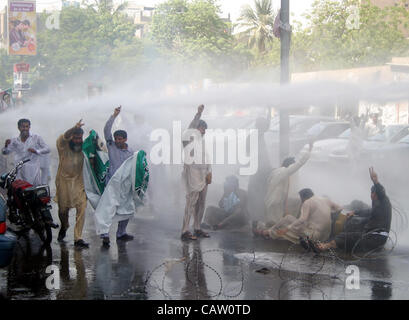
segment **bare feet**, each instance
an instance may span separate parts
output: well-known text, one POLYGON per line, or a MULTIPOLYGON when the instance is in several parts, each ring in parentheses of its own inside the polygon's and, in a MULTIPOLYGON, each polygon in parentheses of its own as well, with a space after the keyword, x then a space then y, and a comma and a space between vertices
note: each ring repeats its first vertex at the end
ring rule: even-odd
POLYGON ((336 248, 336 244, 335 241, 330 241, 332 242, 324 243, 316 243, 316 246, 319 250, 324 251, 329 250, 331 248, 336 248))

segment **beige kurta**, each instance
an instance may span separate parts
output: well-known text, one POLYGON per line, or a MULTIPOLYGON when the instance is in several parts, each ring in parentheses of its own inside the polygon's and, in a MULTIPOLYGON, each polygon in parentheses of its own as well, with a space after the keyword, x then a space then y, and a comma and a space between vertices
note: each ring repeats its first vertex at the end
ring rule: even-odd
MULTIPOLYGON (((306 163, 310 156, 310 152, 307 152, 296 162, 288 167, 282 167, 275 169, 273 169, 269 178, 267 192, 265 198, 265 223, 271 223, 276 224, 285 214, 285 207, 288 196, 290 185, 290 177, 296 172, 306 163)), ((297 213, 290 213, 295 215, 297 213)))
POLYGON ((57 141, 57 148, 59 156, 59 164, 56 179, 56 200, 60 208, 74 208, 86 205, 86 196, 83 179, 83 165, 84 157, 82 152, 76 152, 72 151, 69 145, 69 140, 65 139, 62 134, 57 141))
POLYGON ((270 230, 270 234, 273 238, 277 238, 276 231, 280 229, 287 228, 289 229, 288 234, 282 238, 295 242, 298 242, 298 237, 302 236, 303 237, 307 236, 313 240, 320 241, 327 241, 331 232, 331 212, 343 209, 338 205, 329 200, 330 199, 314 196, 302 203, 300 218, 296 219, 291 216, 286 216, 270 230))
POLYGON ((192 192, 199 192, 203 190, 206 186, 206 176, 213 171, 212 170, 208 155, 206 152, 205 143, 204 139, 198 131, 190 131, 190 135, 194 138, 197 143, 197 147, 201 149, 202 154, 201 155, 198 163, 195 161, 194 154, 192 151, 193 145, 193 141, 184 148, 184 157, 185 161, 189 156, 189 153, 194 160, 192 164, 184 163, 184 166, 182 176, 188 194, 192 192))

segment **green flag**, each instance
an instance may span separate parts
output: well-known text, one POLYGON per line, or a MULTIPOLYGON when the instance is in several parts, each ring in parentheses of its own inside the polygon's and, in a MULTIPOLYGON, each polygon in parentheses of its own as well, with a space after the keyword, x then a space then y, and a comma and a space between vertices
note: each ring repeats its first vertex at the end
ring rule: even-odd
POLYGON ((105 179, 109 165, 109 159, 107 153, 99 150, 98 143, 98 134, 93 130, 91 130, 89 136, 84 140, 82 148, 84 155, 86 159, 89 163, 93 177, 101 195, 105 188, 105 179))
POLYGON ((148 186, 149 180, 149 171, 145 151, 141 150, 137 153, 136 162, 135 183, 135 190, 140 198, 142 200, 145 193, 148 186))

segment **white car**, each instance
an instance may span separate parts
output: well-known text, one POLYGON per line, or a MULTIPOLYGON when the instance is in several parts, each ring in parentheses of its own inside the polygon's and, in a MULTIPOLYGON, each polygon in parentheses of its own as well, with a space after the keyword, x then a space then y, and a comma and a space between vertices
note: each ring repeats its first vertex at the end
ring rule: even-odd
MULTIPOLYGON (((347 129, 337 137, 335 138, 321 140, 314 143, 309 162, 323 163, 327 163, 330 158, 330 154, 335 150, 341 148, 345 148, 348 144, 349 138, 351 133, 351 129, 347 129)), ((307 152, 309 145, 305 145, 302 152, 307 152)))
MULTIPOLYGON (((364 140, 361 152, 361 156, 362 160, 369 159, 372 153, 378 149, 388 144, 392 144, 397 142, 409 133, 408 129, 408 125, 399 124, 401 125, 390 125, 386 127, 384 131, 364 140)), ((332 150, 329 155, 329 160, 337 163, 342 162, 349 161, 348 144, 348 140, 345 142, 333 149, 332 150)))

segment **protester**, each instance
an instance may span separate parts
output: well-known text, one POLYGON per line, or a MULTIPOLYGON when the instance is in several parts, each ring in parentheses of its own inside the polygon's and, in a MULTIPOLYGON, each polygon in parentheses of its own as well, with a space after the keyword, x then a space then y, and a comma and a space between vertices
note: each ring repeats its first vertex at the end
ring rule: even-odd
POLYGON ((342 208, 327 198, 319 197, 315 196, 311 189, 302 189, 299 193, 302 203, 301 210, 301 214, 298 219, 291 215, 287 215, 280 220, 279 222, 269 229, 257 229, 253 230, 256 234, 273 239, 283 239, 288 240, 294 243, 300 243, 300 240, 307 239, 322 241, 327 241, 331 233, 331 212, 343 210, 342 208))
POLYGON ((361 122, 360 117, 356 116, 351 119, 350 124, 350 131, 351 129, 350 137, 348 143, 348 151, 350 160, 354 168, 356 168, 356 167, 359 162, 360 158, 360 154, 362 150, 363 144, 364 135, 365 135, 364 131, 361 127, 361 122))
POLYGON ((56 143, 59 157, 59 164, 56 177, 56 201, 58 204, 58 212, 61 223, 61 228, 58 237, 58 241, 63 241, 66 235, 66 232, 69 227, 69 212, 70 208, 76 208, 76 222, 74 230, 74 244, 76 248, 88 248, 89 246, 82 238, 82 234, 85 218, 85 213, 87 202, 86 194, 84 189, 83 174, 83 168, 84 156, 82 151, 83 135, 83 129, 81 128, 84 124, 81 119, 74 127, 68 130, 58 138, 56 143))
POLYGON ((309 145, 309 150, 297 161, 291 157, 284 160, 282 164, 282 167, 272 170, 268 182, 268 187, 265 199, 265 223, 271 226, 275 224, 288 213, 288 196, 290 185, 290 177, 295 173, 306 163, 310 156, 311 151, 313 147, 312 141, 309 145))
POLYGON ((365 127, 365 129, 367 137, 371 137, 383 131, 382 121, 379 118, 379 114, 375 113, 370 116, 371 121, 368 121, 368 122, 365 127))
POLYGON ((17 124, 20 134, 18 137, 6 140, 5 146, 2 150, 3 156, 14 152, 14 157, 15 163, 24 160, 29 159, 30 161, 24 164, 22 168, 18 171, 17 179, 21 179, 26 181, 34 186, 42 185, 42 179, 41 175, 40 162, 41 156, 50 153, 50 147, 44 142, 43 138, 36 134, 31 134, 30 132, 31 122, 27 119, 20 119, 17 124))
MULTIPOLYGON (((127 140, 127 132, 123 130, 119 130, 115 131, 113 137, 111 132, 113 124, 116 118, 121 112, 121 106, 117 107, 119 108, 115 108, 113 115, 109 118, 105 125, 104 130, 104 134, 108 150, 109 158, 109 167, 106 179, 106 185, 108 185, 109 181, 115 173, 121 166, 123 162, 134 154, 133 150, 128 147, 127 140)), ((130 241, 134 239, 133 236, 126 233, 126 229, 130 219, 126 219, 118 222, 118 227, 116 235, 117 240, 130 241)), ((100 235, 104 246, 110 246, 109 234, 105 233, 100 235)))
POLYGON ((371 189, 372 208, 354 211, 348 214, 348 219, 344 227, 344 231, 336 236, 334 240, 326 243, 319 243, 315 246, 320 250, 324 251, 332 248, 336 248, 344 250, 347 252, 368 252, 373 250, 382 248, 388 239, 391 225, 392 213, 392 209, 390 201, 385 192, 384 188, 379 182, 377 174, 372 167, 369 170, 371 179, 374 184, 371 189), (360 219, 359 223, 353 223, 356 218, 360 219))
POLYGON ((245 226, 248 221, 247 198, 247 192, 239 188, 239 180, 235 175, 226 177, 224 185, 224 193, 219 203, 219 207, 209 206, 206 210, 204 221, 206 225, 210 226, 214 229, 235 228, 239 228, 245 226))
POLYGON ((182 141, 184 149, 185 158, 184 162, 183 177, 184 183, 186 187, 186 204, 183 222, 181 239, 184 241, 189 240, 195 240, 199 237, 209 237, 209 234, 201 230, 201 224, 205 208, 205 203, 208 185, 212 181, 211 165, 207 163, 205 145, 203 137, 207 128, 206 122, 200 119, 205 106, 200 104, 198 111, 190 125, 188 130, 184 133, 182 141), (189 230, 190 220, 193 215, 194 222, 194 236, 189 230), (187 161, 191 159, 195 159, 192 161, 187 161), (201 152, 201 157, 199 158, 201 152))
MULTIPOLYGON (((255 123, 258 135, 258 168, 256 173, 250 176, 248 186, 248 209, 252 220, 262 220, 265 216, 265 211, 264 200, 268 184, 268 178, 272 168, 270 161, 264 136, 265 132, 269 129, 271 120, 271 108, 268 113, 267 118, 257 118, 255 123)), ((248 154, 250 151, 250 139, 248 138, 246 142, 248 154)))

